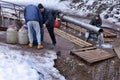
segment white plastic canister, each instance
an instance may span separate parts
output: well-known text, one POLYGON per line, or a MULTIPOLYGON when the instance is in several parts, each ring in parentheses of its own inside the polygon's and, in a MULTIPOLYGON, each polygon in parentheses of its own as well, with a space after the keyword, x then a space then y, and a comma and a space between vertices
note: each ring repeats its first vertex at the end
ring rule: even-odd
POLYGON ((20 30, 19 28, 18 37, 18 43, 21 44, 28 44, 28 32, 25 28, 21 28, 20 30))
POLYGON ((17 30, 11 27, 7 29, 6 37, 7 41, 7 43, 13 43, 11 44, 17 43, 17 30))

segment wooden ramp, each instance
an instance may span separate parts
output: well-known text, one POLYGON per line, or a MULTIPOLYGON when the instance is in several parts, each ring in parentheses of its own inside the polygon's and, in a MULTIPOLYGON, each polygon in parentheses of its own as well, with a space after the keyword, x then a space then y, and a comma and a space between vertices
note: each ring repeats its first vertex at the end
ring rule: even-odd
POLYGON ((120 60, 120 47, 116 47, 115 49, 114 47, 114 50, 120 60))
POLYGON ((55 28, 55 33, 60 36, 76 44, 77 45, 79 45, 81 47, 86 47, 91 46, 93 45, 83 40, 72 35, 61 30, 57 28, 55 28))
POLYGON ((104 60, 111 58, 115 56, 114 54, 111 54, 101 49, 97 49, 96 47, 90 47, 88 48, 84 48, 76 50, 71 51, 71 54, 73 54, 79 57, 80 58, 81 58, 91 64, 92 63, 93 63, 104 60))

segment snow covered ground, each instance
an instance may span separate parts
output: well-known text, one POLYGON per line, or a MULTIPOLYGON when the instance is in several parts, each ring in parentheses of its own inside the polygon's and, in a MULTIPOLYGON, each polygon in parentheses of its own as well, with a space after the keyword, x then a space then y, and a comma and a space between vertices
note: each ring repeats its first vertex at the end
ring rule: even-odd
MULTIPOLYGON (((53 51, 47 51, 43 54, 45 55, 39 56, 34 56, 36 55, 32 56, 28 54, 31 54, 31 52, 24 51, 23 52, 19 46, 9 44, 1 43, 0 41, 0 80, 65 80, 65 79, 54 66, 54 60, 57 59, 57 56, 55 52, 53 51), (13 49, 13 48, 17 48, 18 50, 13 49)), ((0 35, 4 34, 4 32, 0 32, 0 35)), ((35 54, 37 53, 32 53, 35 54)))
POLYGON ((63 10, 68 9, 67 4, 68 6, 70 2, 68 1, 70 0, 60 2, 62 1, 59 0, 3 0, 1 1, 6 1, 18 4, 22 5, 35 4, 36 6, 40 3, 41 3, 46 7, 54 9, 65 9, 63 10))
MULTIPOLYGON (((52 66, 54 66, 54 59, 58 58, 57 57, 55 52, 47 51, 44 56, 33 58, 32 56, 26 55, 22 56, 23 52, 22 51, 14 50, 10 49, 10 47, 17 47, 15 46, 8 45, 6 44, 0 43, 0 61, 1 59, 0 66, 0 80, 65 80, 65 78, 61 75, 60 75, 58 70, 52 66), (35 60, 38 59, 40 60, 35 60)), ((120 20, 119 22, 120 16, 120 9, 119 5, 115 6, 118 2, 120 0, 83 0, 82 2, 74 3, 73 4, 71 0, 59 1, 61 0, 2 0, 5 1, 13 2, 14 3, 23 5, 32 4, 38 5, 38 3, 41 3, 46 7, 58 9, 64 12, 67 12, 75 15, 86 16, 89 14, 94 13, 95 13, 97 9, 103 7, 103 10, 106 5, 106 9, 104 10, 101 11, 101 17, 104 19, 104 17, 107 13, 108 17, 108 18, 104 20, 107 20, 115 23, 119 25, 120 25, 120 20), (112 7, 113 5, 113 8, 110 12, 110 7, 112 7), (107 4, 108 4, 107 7, 106 4, 107 4)), ((29 52, 25 52, 23 53, 27 53, 29 52)), ((1 31, 0 34, 2 34, 1 31)))
POLYGON ((72 2, 72 0, 62 0, 64 1, 56 0, 26 0, 28 1, 24 0, 26 1, 20 0, 2 0, 5 1, 13 2, 13 3, 25 5, 32 4, 39 5, 37 4, 42 3, 45 7, 52 8, 60 10, 64 12, 66 12, 70 14, 82 16, 86 17, 87 16, 92 14, 96 14, 98 11, 100 14, 100 15, 102 18, 103 19, 112 23, 115 23, 116 25, 120 25, 120 1, 118 0, 80 0, 79 2, 75 3, 72 2), (107 16, 107 18, 104 17, 107 16))

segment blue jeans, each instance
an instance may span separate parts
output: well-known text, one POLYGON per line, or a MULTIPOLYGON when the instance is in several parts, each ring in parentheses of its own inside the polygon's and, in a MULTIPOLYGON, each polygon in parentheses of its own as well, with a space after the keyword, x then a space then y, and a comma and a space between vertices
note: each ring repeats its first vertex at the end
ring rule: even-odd
MULTIPOLYGON (((33 43, 34 45, 38 45, 37 41, 36 34, 33 28, 33 43)), ((41 32, 40 34, 41 36, 41 42, 43 42, 44 33, 44 29, 42 28, 40 28, 41 32)))
POLYGON ((40 44, 41 44, 41 34, 40 36, 41 32, 39 22, 35 21, 29 21, 27 22, 28 32, 29 42, 32 43, 33 43, 34 39, 34 36, 37 38, 37 43, 40 44), (36 35, 33 34, 35 33, 36 35))

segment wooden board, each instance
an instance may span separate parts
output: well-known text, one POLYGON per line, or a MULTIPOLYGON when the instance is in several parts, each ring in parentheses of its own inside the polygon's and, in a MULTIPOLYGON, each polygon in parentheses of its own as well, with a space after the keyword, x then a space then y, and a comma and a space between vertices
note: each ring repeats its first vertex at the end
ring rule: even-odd
POLYGON ((114 47, 114 50, 120 60, 120 47, 116 47, 115 49, 114 47))
POLYGON ((116 38, 117 36, 118 35, 105 29, 104 30, 104 37, 107 38, 116 38))
POLYGON ((97 48, 92 50, 88 50, 77 52, 73 52, 71 53, 77 56, 80 58, 81 58, 91 64, 92 63, 96 62, 107 59, 111 58, 115 56, 114 54, 111 54, 101 49, 97 49, 97 48))
POLYGON ((90 47, 79 49, 73 50, 70 52, 79 52, 89 50, 93 50, 97 48, 93 46, 94 47, 90 47))
POLYGON ((107 42, 112 42, 115 41, 111 38, 104 38, 104 41, 107 42))
POLYGON ((93 45, 83 40, 72 35, 63 31, 59 29, 55 28, 55 33, 60 36, 76 44, 77 45, 81 46, 79 47, 84 47, 93 46, 93 45))

